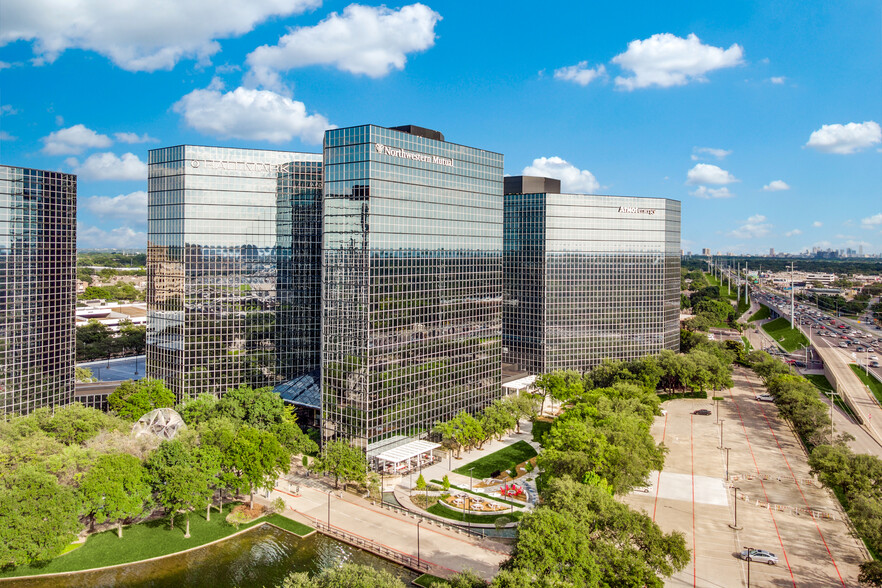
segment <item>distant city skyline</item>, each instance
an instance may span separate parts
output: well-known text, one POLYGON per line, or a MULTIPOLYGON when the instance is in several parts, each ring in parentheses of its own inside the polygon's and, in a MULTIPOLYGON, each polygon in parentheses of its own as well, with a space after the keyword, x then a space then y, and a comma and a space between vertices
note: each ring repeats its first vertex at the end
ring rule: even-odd
POLYGON ((145 4, 97 16, 101 3, 82 5, 55 0, 34 4, 13 0, 0 5, 0 163, 78 174, 79 247, 146 248, 147 150, 162 145, 194 144, 319 153, 323 129, 370 120, 382 125, 416 124, 441 130, 455 144, 478 144, 505 155, 504 172, 557 177, 567 192, 671 198, 683 201, 683 249, 756 253, 863 248, 866 254, 882 254, 882 37, 879 30, 882 5, 871 0, 832 4, 796 3, 710 5, 696 2, 678 4, 676 11, 657 3, 594 4, 570 3, 539 12, 531 5, 438 3, 381 6, 307 0, 228 2, 223 11, 205 11, 196 0, 180 0, 173 9, 145 4), (528 32, 528 39, 511 35, 515 30, 528 32))

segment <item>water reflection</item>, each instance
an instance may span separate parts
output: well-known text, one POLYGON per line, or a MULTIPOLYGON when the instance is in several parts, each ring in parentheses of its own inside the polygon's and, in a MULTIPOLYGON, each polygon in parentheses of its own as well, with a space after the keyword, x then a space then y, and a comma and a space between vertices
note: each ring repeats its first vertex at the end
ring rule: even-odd
POLYGON ((418 574, 346 544, 318 534, 302 539, 269 525, 264 525, 249 532, 205 548, 151 562, 146 562, 108 570, 7 583, 6 586, 29 588, 84 587, 178 588, 183 586, 196 588, 273 587, 291 572, 304 571, 312 575, 323 569, 337 567, 348 561, 388 570, 409 584, 418 574))

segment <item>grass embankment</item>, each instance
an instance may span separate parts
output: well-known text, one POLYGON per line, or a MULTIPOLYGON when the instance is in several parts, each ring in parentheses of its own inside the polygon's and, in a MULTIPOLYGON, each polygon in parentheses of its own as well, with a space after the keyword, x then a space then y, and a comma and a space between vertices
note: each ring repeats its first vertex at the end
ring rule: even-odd
POLYGON ((808 374, 803 376, 807 379, 826 396, 830 398, 832 394, 835 405, 852 418, 857 419, 854 413, 851 409, 842 399, 840 395, 834 393, 833 388, 824 374, 808 374))
POLYGON ((868 386, 878 402, 882 405, 882 383, 872 375, 867 375, 864 369, 856 364, 850 364, 852 370, 857 375, 864 385, 868 386))
MULTIPOLYGON (((709 273, 704 274, 710 286, 715 286, 719 287, 720 295, 721 300, 733 302, 736 308, 735 321, 740 317, 750 308, 750 304, 743 298, 739 301, 738 291, 732 288, 731 293, 725 282, 722 282, 709 273)), ((731 328, 726 322, 713 326, 721 328, 731 328)))
POLYGON ((413 580, 413 584, 414 584, 423 588, 432 588, 435 586, 448 585, 445 579, 429 574, 424 574, 413 580))
POLYGON ((470 475, 474 478, 486 478, 497 472, 505 472, 537 455, 536 450, 528 443, 522 440, 488 455, 466 464, 452 471, 462 475, 470 475))
POLYGON ((746 353, 748 353, 749 354, 753 349, 747 337, 743 336, 741 337, 746 353))
POLYGON ((769 308, 762 304, 760 309, 748 318, 748 321, 758 321, 767 319, 771 318, 771 312, 769 308))
POLYGON ((116 529, 91 535, 82 547, 48 562, 19 566, 11 570, 0 572, 0 578, 78 571, 129 563, 172 554, 204 545, 222 539, 242 530, 268 522, 301 536, 313 530, 309 527, 277 515, 272 515, 235 527, 225 522, 225 516, 230 512, 228 508, 222 513, 214 513, 210 521, 205 520, 204 512, 190 514, 190 539, 184 538, 186 522, 183 515, 175 516, 175 528, 171 529, 166 518, 124 527, 122 539, 118 538, 116 529))
POLYGON ((477 524, 492 524, 499 518, 504 517, 513 522, 519 520, 523 515, 522 511, 504 512, 493 514, 482 515, 462 512, 446 505, 442 502, 438 502, 427 509, 428 512, 437 516, 461 522, 469 522, 477 524))
POLYGON ((797 329, 791 328, 788 320, 783 317, 779 318, 765 324, 761 327, 767 333, 783 348, 788 352, 792 352, 809 343, 807 338, 797 329))

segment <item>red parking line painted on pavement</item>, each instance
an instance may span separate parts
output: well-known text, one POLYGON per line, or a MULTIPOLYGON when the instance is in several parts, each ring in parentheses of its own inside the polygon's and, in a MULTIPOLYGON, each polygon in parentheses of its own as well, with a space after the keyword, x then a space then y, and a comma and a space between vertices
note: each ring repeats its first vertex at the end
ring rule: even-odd
POLYGON ((691 473, 692 499, 692 520, 693 550, 692 558, 693 566, 693 583, 694 587, 697 587, 696 554, 695 527, 695 500, 694 477, 694 454, 693 415, 690 415, 690 451, 691 473))
MULTIPOLYGON (((652 518, 653 522, 655 521, 659 490, 661 478, 661 470, 659 470, 656 485, 656 493, 655 498, 652 518)), ((667 419, 667 414, 665 414, 665 420, 663 429, 662 444, 665 440, 666 431, 667 419)))
MULTIPOLYGON (((764 406, 760 406, 760 410, 767 425, 775 440, 780 452, 797 487, 805 505, 809 512, 815 525, 824 546, 828 553, 836 571, 842 586, 846 586, 834 557, 827 544, 825 538, 817 521, 812 513, 798 480, 795 475, 784 452, 779 440, 772 427, 763 407, 764 406)), ((747 374, 747 380, 753 393, 754 385, 747 374)))
MULTIPOLYGON (((739 404, 735 399, 730 387, 729 393, 738 413, 744 435, 758 476, 760 475, 755 456, 749 438, 740 408, 739 404)), ((769 513, 779 541, 791 579, 793 586, 796 587, 795 579, 789 561, 786 550, 783 545, 783 541, 779 532, 773 512, 769 508, 769 513)), ((757 477, 760 483, 767 503, 769 502, 764 483, 761 477, 757 477)))

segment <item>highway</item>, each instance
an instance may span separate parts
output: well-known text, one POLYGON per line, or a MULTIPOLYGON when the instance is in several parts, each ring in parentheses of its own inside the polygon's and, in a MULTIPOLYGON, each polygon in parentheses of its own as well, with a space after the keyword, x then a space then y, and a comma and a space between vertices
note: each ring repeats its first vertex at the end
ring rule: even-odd
MULTIPOLYGON (((882 446, 882 408, 869 390, 852 371, 848 364, 858 363, 867 371, 876 375, 882 381, 882 368, 872 366, 872 361, 879 365, 878 356, 882 349, 882 332, 865 323, 846 322, 804 305, 796 305, 795 324, 809 339, 813 348, 825 365, 832 385, 847 397, 864 422, 861 427, 879 446, 873 451, 867 451, 877 454, 882 446)), ((767 306, 780 316, 790 319, 790 301, 776 294, 753 289, 754 300, 767 306)))

